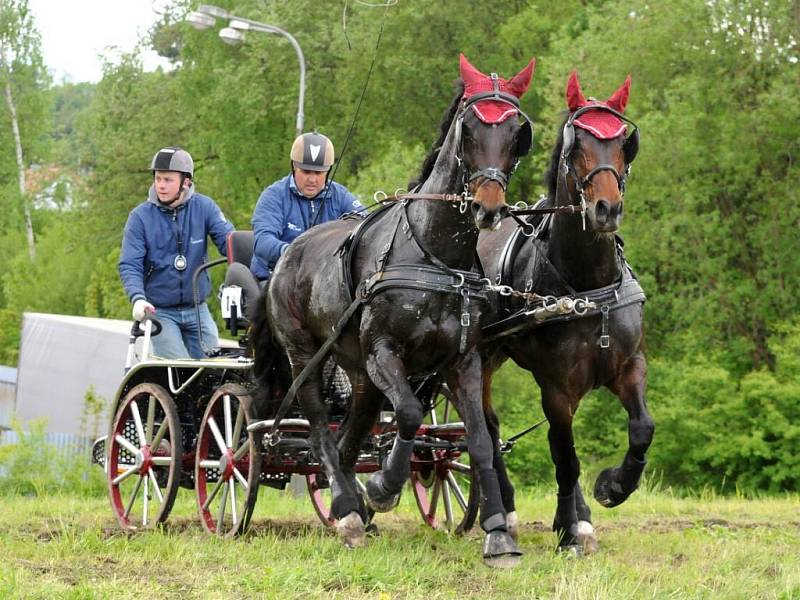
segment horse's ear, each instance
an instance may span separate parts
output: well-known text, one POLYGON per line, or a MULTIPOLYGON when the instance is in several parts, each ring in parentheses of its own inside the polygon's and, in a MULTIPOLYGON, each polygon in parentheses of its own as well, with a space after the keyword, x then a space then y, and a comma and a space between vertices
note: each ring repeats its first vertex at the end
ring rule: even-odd
POLYGON ((510 92, 514 95, 519 98, 526 92, 530 84, 536 64, 535 58, 532 58, 526 67, 522 70, 509 81, 507 85, 510 92))
POLYGON ((460 53, 460 72, 461 78, 467 85, 486 78, 488 77, 476 69, 466 58, 463 53, 460 53))
POLYGON ((631 76, 629 74, 624 82, 607 101, 607 105, 618 112, 623 113, 627 104, 629 96, 631 83, 631 76))
POLYGON ((570 112, 574 112, 586 104, 586 100, 581 89, 577 74, 577 71, 574 70, 571 74, 569 78, 566 90, 566 95, 567 105, 570 112))

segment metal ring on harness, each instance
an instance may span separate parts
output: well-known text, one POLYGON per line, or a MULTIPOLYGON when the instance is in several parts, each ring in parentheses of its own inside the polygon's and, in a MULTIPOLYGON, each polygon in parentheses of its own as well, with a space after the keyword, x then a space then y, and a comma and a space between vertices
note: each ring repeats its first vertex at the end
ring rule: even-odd
POLYGON ((386 200, 389 196, 385 192, 381 190, 377 190, 373 195, 373 201, 377 203, 381 203, 386 200))
POLYGON ((555 312, 558 307, 558 298, 552 295, 548 295, 543 298, 543 307, 549 312, 555 312))
POLYGON ((581 316, 585 315, 588 311, 590 307, 590 304, 587 299, 577 298, 574 305, 573 311, 576 315, 581 316))
POLYGON ((457 274, 460 278, 460 282, 456 284, 451 284, 454 288, 458 289, 463 287, 465 283, 465 277, 463 273, 457 273, 457 274))

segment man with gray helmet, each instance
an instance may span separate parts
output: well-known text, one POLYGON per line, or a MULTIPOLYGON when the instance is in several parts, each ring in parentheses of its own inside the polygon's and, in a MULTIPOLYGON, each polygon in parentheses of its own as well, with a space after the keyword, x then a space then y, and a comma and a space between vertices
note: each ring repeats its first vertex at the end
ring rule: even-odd
POLYGON ((152 159, 150 167, 153 177, 147 200, 131 211, 125 227, 119 264, 119 271, 123 286, 133 306, 133 319, 140 321, 153 312, 162 324, 162 332, 152 338, 153 354, 165 358, 202 358, 217 345, 218 330, 205 301, 212 289, 207 271, 201 274, 199 284, 200 320, 198 324, 192 289, 192 277, 196 269, 207 261, 207 239, 209 235, 221 253, 225 255, 227 235, 235 229, 211 198, 196 192, 193 183, 194 163, 189 153, 179 147, 167 147, 159 150, 152 159))
POLYGON ((364 207, 345 186, 327 179, 334 160, 334 148, 332 142, 324 135, 310 131, 295 138, 290 154, 292 172, 265 189, 259 197, 252 219, 254 238, 254 253, 250 267, 252 272, 260 282, 267 281, 278 259, 295 238, 314 225, 337 219, 347 213, 365 211, 364 207))

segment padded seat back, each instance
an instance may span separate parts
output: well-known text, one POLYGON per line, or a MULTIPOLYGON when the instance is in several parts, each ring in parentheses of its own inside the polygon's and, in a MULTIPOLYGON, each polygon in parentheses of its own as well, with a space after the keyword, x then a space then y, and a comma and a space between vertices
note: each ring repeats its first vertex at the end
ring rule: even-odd
POLYGON ((253 254, 254 239, 253 232, 248 230, 238 230, 230 233, 227 239, 227 259, 229 264, 236 263, 241 263, 249 268, 253 254))

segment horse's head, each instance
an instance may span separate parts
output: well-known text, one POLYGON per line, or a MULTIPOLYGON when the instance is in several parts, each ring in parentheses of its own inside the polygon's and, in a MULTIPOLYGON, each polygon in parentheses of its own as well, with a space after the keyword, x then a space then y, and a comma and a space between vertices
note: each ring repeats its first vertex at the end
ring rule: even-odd
POLYGON ((487 76, 473 67, 462 54, 460 58, 460 71, 464 86, 460 112, 457 117, 456 129, 459 161, 462 165, 465 189, 472 198, 471 209, 477 228, 496 228, 509 209, 505 200, 507 184, 521 157, 527 154, 532 144, 532 130, 531 121, 520 108, 519 100, 528 88, 535 65, 535 58, 531 60, 525 68, 509 80, 502 79, 495 72, 487 76))
POLYGON ((625 186, 631 163, 638 152, 639 133, 636 125, 623 115, 629 95, 631 80, 629 76, 616 92, 604 102, 584 98, 577 75, 574 71, 568 82, 566 93, 569 115, 563 127, 558 171, 562 173, 566 191, 581 204, 594 231, 606 233, 617 231, 622 217, 625 186), (628 134, 626 122, 632 126, 633 131, 628 134))

